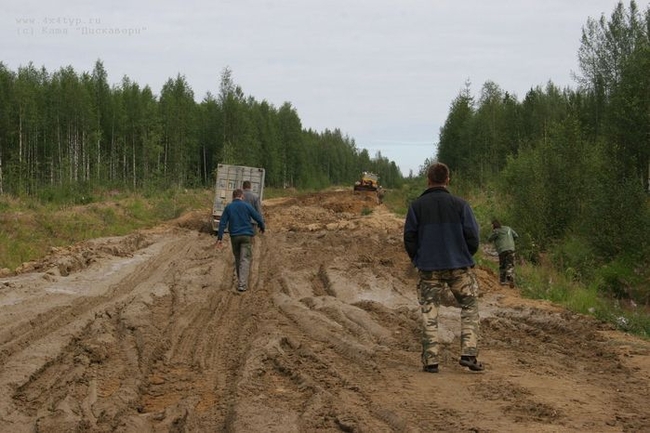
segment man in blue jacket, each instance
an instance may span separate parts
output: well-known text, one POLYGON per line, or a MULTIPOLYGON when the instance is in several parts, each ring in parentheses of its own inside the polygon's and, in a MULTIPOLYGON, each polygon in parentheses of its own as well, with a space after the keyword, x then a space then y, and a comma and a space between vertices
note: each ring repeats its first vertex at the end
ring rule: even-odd
POLYGON ((450 180, 448 166, 439 162, 431 165, 427 171, 428 189, 409 205, 404 228, 404 243, 406 251, 419 273, 418 298, 422 314, 422 363, 425 372, 437 373, 439 360, 438 325, 438 312, 444 289, 449 288, 461 307, 461 357, 459 363, 473 371, 481 371, 485 367, 477 360, 478 352, 479 318, 478 303, 478 281, 473 270, 474 264, 473 255, 477 252, 479 244, 479 227, 469 204, 464 200, 451 194, 447 188, 450 180))
POLYGON ((217 247, 222 249, 223 245, 222 241, 224 232, 227 226, 230 235, 231 245, 235 260, 235 265, 238 281, 238 291, 242 292, 247 289, 250 266, 252 255, 252 239, 255 233, 252 221, 257 222, 260 232, 264 234, 265 228, 265 224, 262 216, 250 204, 243 200, 244 195, 242 189, 235 189, 232 196, 233 200, 225 208, 220 219, 217 238, 217 247))

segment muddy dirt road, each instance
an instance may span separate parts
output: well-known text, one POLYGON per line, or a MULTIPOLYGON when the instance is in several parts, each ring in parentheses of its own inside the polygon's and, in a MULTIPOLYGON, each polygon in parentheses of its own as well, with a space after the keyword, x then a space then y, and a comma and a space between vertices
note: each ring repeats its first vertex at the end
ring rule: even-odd
POLYGON ((493 273, 479 268, 482 292, 480 357, 487 370, 478 374, 459 367, 459 309, 451 302, 441 309, 441 335, 444 345, 440 374, 422 373, 420 362, 420 318, 415 293, 416 276, 402 248, 402 221, 364 197, 343 190, 300 198, 267 200, 264 205, 269 229, 255 240, 250 289, 241 295, 234 290, 232 253, 215 249, 215 238, 204 230, 206 214, 189 214, 171 224, 119 238, 99 239, 55 252, 41 262, 26 266, 26 272, 0 279, 0 432, 573 432, 650 432, 650 343, 612 330, 608 326, 543 302, 521 299, 515 290, 499 286, 493 273))

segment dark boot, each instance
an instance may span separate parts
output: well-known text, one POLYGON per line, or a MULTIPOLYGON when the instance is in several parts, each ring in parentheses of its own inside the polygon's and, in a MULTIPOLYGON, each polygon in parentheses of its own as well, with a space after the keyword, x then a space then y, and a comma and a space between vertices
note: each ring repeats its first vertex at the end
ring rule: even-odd
POLYGON ((460 365, 467 367, 472 371, 483 371, 484 367, 482 363, 478 361, 476 357, 474 356, 461 356, 461 358, 459 362, 460 365))

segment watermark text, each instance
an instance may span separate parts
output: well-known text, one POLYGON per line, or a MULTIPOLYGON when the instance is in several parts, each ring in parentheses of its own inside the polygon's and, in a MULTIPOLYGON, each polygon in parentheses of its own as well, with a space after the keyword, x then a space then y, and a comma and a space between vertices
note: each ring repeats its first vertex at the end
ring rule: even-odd
POLYGON ((136 26, 130 26, 110 25, 103 22, 101 18, 95 17, 55 16, 47 16, 42 18, 26 17, 16 17, 15 20, 17 35, 22 36, 64 36, 73 35, 96 36, 131 36, 143 34, 147 29, 146 27, 136 26))

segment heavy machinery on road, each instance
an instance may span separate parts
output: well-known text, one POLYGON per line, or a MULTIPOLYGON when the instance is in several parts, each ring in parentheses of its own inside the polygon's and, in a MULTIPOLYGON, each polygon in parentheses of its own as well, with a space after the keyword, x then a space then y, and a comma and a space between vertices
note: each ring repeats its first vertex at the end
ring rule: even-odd
POLYGON ((215 187, 215 195, 211 220, 212 230, 217 233, 219 222, 224 209, 232 200, 232 193, 235 189, 242 188, 243 182, 247 180, 251 182, 251 190, 259 196, 261 202, 263 197, 265 178, 265 169, 263 168, 222 164, 218 164, 215 187))
POLYGON ((377 191, 379 187, 378 175, 373 173, 364 171, 354 185, 354 191, 377 191))

